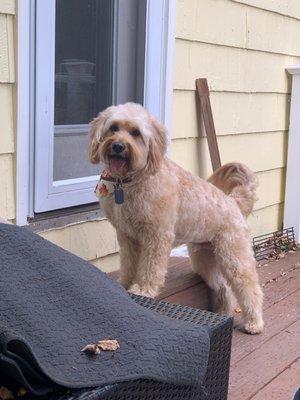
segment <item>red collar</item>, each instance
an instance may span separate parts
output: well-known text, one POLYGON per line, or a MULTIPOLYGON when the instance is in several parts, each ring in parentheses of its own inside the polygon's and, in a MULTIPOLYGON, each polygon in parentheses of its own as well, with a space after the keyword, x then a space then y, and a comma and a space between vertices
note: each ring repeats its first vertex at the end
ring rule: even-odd
POLYGON ((120 183, 127 183, 131 181, 131 178, 125 178, 123 179, 118 177, 116 178, 112 177, 108 171, 107 170, 103 170, 100 176, 100 180, 101 179, 105 181, 120 183))

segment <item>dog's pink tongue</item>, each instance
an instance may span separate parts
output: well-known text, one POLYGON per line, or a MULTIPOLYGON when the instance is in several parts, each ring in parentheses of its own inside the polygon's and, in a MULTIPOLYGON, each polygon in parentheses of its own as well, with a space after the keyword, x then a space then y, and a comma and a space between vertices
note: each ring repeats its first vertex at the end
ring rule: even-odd
POLYGON ((119 158, 111 158, 109 162, 109 164, 111 172, 117 172, 121 170, 122 170, 126 163, 126 160, 119 158))

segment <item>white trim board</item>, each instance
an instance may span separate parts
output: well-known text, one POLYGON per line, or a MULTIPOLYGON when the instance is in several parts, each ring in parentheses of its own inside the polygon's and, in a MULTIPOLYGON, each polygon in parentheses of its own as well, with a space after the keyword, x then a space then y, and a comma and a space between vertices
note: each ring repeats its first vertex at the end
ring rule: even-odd
POLYGON ((290 120, 288 146, 286 182, 285 201, 284 208, 284 228, 294 227, 295 233, 296 241, 300 243, 300 181, 299 177, 300 165, 300 111, 300 65, 287 67, 287 71, 292 75, 292 93, 291 97, 290 120))
POLYGON ((174 50, 175 46, 175 38, 176 0, 148 0, 147 8, 146 44, 144 94, 144 104, 147 109, 167 127, 169 134, 169 142, 171 139, 171 128, 173 93, 174 50))
POLYGON ((34 116, 33 85, 34 70, 33 66, 34 60, 34 26, 35 4, 35 0, 24 0, 18 1, 17 16, 17 83, 16 87, 17 93, 16 141, 16 225, 27 225, 27 218, 33 216, 33 202, 32 198, 33 194, 33 140, 32 136, 34 128, 34 124, 33 120, 34 116))

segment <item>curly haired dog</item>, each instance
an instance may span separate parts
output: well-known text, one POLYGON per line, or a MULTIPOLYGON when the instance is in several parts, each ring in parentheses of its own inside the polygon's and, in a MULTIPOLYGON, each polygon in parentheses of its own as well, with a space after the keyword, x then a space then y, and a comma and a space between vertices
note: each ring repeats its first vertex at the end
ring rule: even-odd
POLYGON ((120 248, 121 268, 120 281, 132 293, 154 297, 164 284, 170 250, 175 246, 187 243, 193 268, 215 292, 216 306, 219 312, 232 314, 236 297, 243 313, 245 331, 252 334, 260 333, 263 328, 262 308, 263 294, 259 285, 249 232, 245 218, 252 210, 255 197, 256 182, 253 173, 245 166, 239 163, 229 163, 220 168, 206 181, 189 173, 166 157, 167 137, 165 128, 142 106, 134 103, 128 103, 109 107, 98 115, 91 123, 91 133, 89 149, 89 158, 92 163, 103 163, 106 170, 100 190, 100 205, 107 217, 116 229, 120 248), (121 200, 117 201, 112 193, 122 190, 121 200))

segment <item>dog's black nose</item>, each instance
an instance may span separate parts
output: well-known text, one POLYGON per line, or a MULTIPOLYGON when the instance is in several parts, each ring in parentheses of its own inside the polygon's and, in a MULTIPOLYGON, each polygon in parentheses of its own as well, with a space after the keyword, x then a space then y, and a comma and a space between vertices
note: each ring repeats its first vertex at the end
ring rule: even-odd
POLYGON ((119 142, 114 142, 112 146, 112 150, 116 153, 118 154, 124 151, 125 147, 125 145, 123 143, 119 142))

